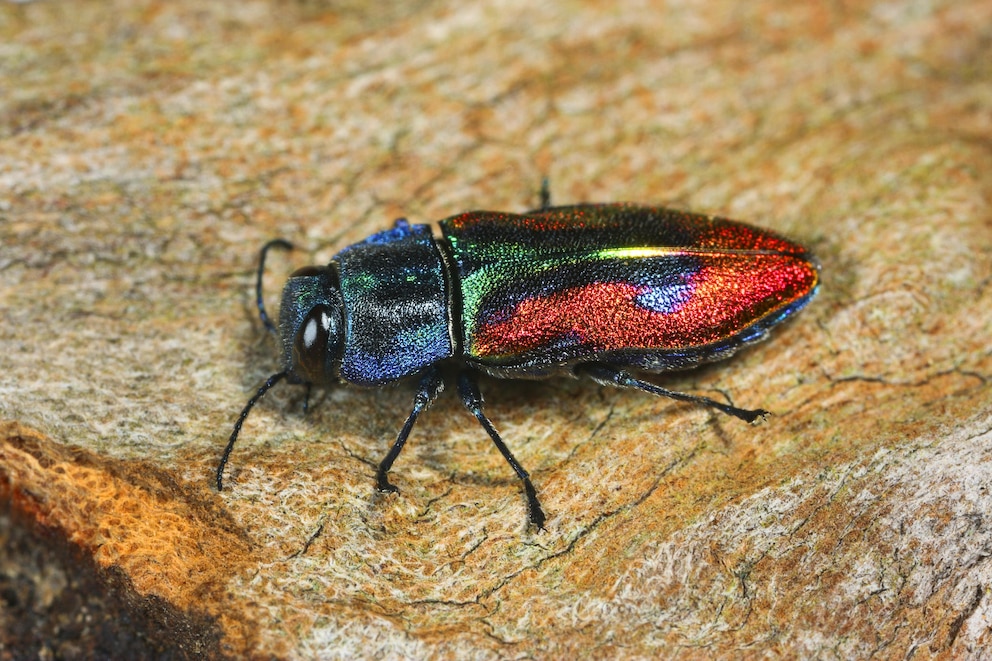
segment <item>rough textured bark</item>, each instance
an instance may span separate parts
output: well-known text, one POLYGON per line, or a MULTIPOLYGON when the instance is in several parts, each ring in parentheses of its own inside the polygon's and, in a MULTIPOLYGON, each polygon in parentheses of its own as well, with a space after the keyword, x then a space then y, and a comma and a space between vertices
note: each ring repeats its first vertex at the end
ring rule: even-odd
POLYGON ((977 656, 990 641, 992 512, 992 113, 992 4, 975 0, 929 4, 424 2, 391 9, 377 3, 55 2, 0 5, 0 420, 0 498, 49 543, 69 544, 133 612, 169 628, 177 655, 548 656, 977 656), (483 383, 493 420, 536 483, 549 515, 547 532, 527 531, 520 485, 455 397, 444 397, 423 417, 392 474, 399 496, 374 495, 373 472, 409 409, 411 390, 317 392, 305 417, 300 389, 278 388, 253 412, 230 464, 227 490, 218 495, 210 478, 235 416, 261 379, 276 368, 276 349, 256 320, 252 292, 256 250, 269 237, 284 236, 300 248, 271 260, 268 294, 273 306, 283 277, 295 266, 322 261, 401 215, 421 223, 471 208, 522 210, 533 206, 544 174, 558 203, 628 200, 716 213, 774 228, 812 247, 823 263, 823 291, 811 307, 767 342, 719 366, 662 380, 666 386, 771 409, 773 418, 756 429, 698 408, 578 382, 483 383))

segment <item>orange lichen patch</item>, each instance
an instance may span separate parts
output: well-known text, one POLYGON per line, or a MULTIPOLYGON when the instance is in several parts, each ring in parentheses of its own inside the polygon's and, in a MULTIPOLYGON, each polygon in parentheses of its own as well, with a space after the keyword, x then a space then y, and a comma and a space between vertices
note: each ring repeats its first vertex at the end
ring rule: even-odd
MULTIPOLYGON (((9 499, 16 510, 44 528, 61 533, 65 540, 89 556, 97 567, 124 578, 140 598, 158 598, 183 611, 216 617, 220 606, 228 599, 226 583, 250 564, 252 555, 250 544, 220 509, 166 472, 146 464, 116 462, 82 450, 63 447, 34 430, 15 423, 1 423, 0 428, 0 498, 9 499)), ((253 635, 243 625, 220 618, 230 646, 246 650, 253 635)))

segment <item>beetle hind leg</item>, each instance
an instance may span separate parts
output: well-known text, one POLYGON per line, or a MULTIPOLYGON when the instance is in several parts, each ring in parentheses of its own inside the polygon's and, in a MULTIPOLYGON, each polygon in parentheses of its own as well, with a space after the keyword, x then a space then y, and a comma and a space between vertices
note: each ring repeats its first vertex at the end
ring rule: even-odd
POLYGON ((473 414, 485 430, 504 458, 523 483, 528 505, 529 521, 540 530, 543 530, 546 519, 528 472, 520 465, 483 411, 483 399, 474 374, 464 370, 459 376, 458 383, 459 394, 466 409, 473 414))
POLYGON ((549 184, 549 180, 547 176, 543 176, 539 193, 540 203, 539 211, 546 211, 551 208, 551 198, 549 184))
POLYGON ((585 375, 601 385, 640 390, 656 395, 663 396, 676 400, 694 403, 714 408, 722 412, 750 423, 761 422, 770 412, 760 409, 748 410, 722 403, 709 398, 668 390, 652 383, 634 378, 627 371, 603 364, 591 363, 578 366, 575 371, 577 375, 585 375))
POLYGON ((397 488, 388 481, 387 473, 402 450, 417 418, 428 408, 443 390, 443 380, 439 370, 435 369, 430 370, 425 373, 419 385, 414 401, 413 407, 396 440, 388 453, 378 466, 376 476, 376 486, 379 491, 386 492, 398 492, 397 488))

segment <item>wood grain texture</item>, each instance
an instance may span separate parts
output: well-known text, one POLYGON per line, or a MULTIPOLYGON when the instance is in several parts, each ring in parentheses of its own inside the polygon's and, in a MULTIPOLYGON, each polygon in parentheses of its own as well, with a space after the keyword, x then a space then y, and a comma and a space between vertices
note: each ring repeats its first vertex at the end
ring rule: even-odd
POLYGON ((269 657, 766 657, 976 657, 992 642, 992 487, 992 57, 992 4, 974 1, 917 4, 424 2, 393 9, 370 3, 54 2, 0 5, 0 498, 125 581, 133 603, 167 603, 179 648, 218 655, 269 657), (274 306, 283 278, 296 266, 318 262, 402 216, 421 223, 469 209, 523 210, 534 206, 545 174, 556 202, 633 201, 715 213, 773 228, 811 247, 824 266, 822 293, 794 322, 728 363, 662 380, 664 385, 773 411, 770 421, 754 428, 698 408, 567 380, 523 384, 484 380, 490 416, 531 474, 550 517, 546 533, 527 531, 520 487, 495 449, 453 396, 445 396, 423 417, 391 475, 399 496, 375 495, 373 473, 411 406, 410 389, 320 391, 302 415, 302 390, 282 386, 256 407, 233 454, 224 493, 212 490, 212 473, 238 410, 277 361, 277 349, 256 319, 252 287, 258 246, 277 235, 294 241, 297 252, 272 256, 267 293, 274 306))

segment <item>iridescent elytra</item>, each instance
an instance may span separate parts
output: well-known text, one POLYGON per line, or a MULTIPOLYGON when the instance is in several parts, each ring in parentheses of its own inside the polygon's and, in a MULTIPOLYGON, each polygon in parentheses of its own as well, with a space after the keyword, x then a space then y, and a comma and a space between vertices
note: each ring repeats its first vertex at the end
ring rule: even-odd
POLYGON ((459 395, 466 409, 477 419, 523 484, 531 525, 543 529, 546 517, 527 471, 521 466, 485 414, 477 377, 481 373, 505 379, 540 379, 560 376, 587 377, 598 383, 645 392, 708 406, 750 423, 768 414, 762 409, 747 410, 700 396, 668 390, 638 377, 641 373, 658 374, 726 359, 741 348, 764 339, 770 329, 808 305, 819 285, 819 264, 806 248, 773 232, 731 220, 664 208, 618 203, 551 207, 547 204, 525 214, 479 211, 462 213, 440 221, 440 237, 427 225, 396 221, 394 227, 341 250, 327 265, 305 267, 294 272, 284 286, 278 328, 270 321, 262 301, 262 277, 267 249, 292 246, 278 239, 262 248, 257 275, 257 302, 262 323, 282 340, 282 369, 267 379, 241 411, 216 471, 217 489, 243 423, 255 403, 280 380, 309 387, 342 384, 375 387, 410 378, 417 384, 411 411, 376 473, 376 488, 384 492, 397 491, 386 477, 417 420, 443 389, 442 366, 455 365, 459 395))

